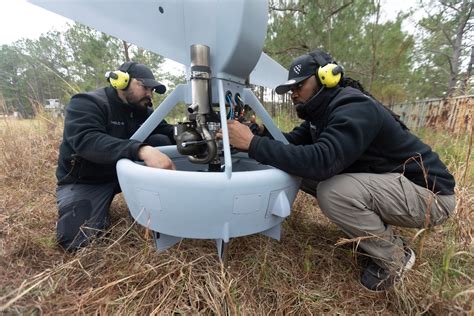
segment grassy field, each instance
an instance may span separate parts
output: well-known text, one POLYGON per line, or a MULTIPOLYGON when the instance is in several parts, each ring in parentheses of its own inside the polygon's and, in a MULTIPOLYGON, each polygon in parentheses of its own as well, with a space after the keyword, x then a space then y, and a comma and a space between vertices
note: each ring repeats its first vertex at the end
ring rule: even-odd
POLYGON ((62 129, 61 123, 44 119, 0 122, 0 312, 7 315, 68 314, 114 314, 118 315, 153 314, 281 315, 286 314, 400 314, 461 315, 474 313, 473 261, 474 169, 471 152, 472 140, 467 136, 456 136, 430 130, 420 131, 420 135, 437 150, 457 178, 457 212, 444 226, 428 231, 397 229, 417 252, 417 264, 395 288, 385 293, 369 293, 359 283, 360 269, 354 243, 346 240, 344 234, 326 219, 319 210, 315 198, 300 192, 294 204, 292 213, 283 224, 281 242, 257 235, 236 239, 230 243, 228 260, 223 264, 217 257, 213 240, 186 240, 164 253, 156 252, 148 231, 130 220, 122 195, 118 195, 111 206, 112 226, 106 234, 88 247, 72 255, 64 252, 55 244, 55 224, 57 213, 55 202, 55 169, 62 129))

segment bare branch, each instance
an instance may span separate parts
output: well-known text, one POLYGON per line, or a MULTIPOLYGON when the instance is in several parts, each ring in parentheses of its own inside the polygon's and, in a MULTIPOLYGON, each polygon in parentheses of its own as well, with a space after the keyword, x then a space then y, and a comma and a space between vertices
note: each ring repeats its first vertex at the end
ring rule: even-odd
POLYGON ((293 12, 299 12, 305 15, 307 13, 304 9, 304 5, 303 8, 298 8, 294 7, 294 8, 287 7, 283 8, 279 8, 274 6, 269 6, 269 10, 272 11, 276 11, 293 12))
POLYGON ((454 48, 454 43, 451 38, 451 37, 448 33, 444 27, 442 27, 441 30, 447 41, 449 42, 450 46, 454 48))
POLYGON ((471 2, 470 6, 468 3, 469 9, 469 10, 466 14, 463 20, 461 21, 460 26, 458 29, 459 30, 464 30, 466 26, 466 25, 470 25, 468 23, 470 19, 472 13, 473 7, 474 6, 471 2))
POLYGON ((428 49, 424 49, 428 52, 438 55, 442 55, 448 58, 450 57, 450 55, 444 52, 436 50, 428 49))
POLYGON ((330 16, 332 16, 336 14, 344 9, 350 5, 353 4, 354 1, 352 0, 344 4, 340 7, 334 10, 330 13, 330 16))
POLYGON ((440 1, 441 4, 446 7, 450 8, 455 11, 458 12, 460 12, 460 10, 453 5, 449 3, 446 1, 440 1))

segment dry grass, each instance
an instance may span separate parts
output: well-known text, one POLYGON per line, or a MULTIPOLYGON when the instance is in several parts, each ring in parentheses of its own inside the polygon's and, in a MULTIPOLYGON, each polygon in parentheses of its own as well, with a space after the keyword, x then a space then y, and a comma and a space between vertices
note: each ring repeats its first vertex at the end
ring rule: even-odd
MULTIPOLYGON (((147 314, 251 314, 422 314, 468 314, 473 312, 473 255, 472 242, 473 208, 472 177, 457 189, 459 198, 457 215, 445 225, 430 232, 424 243, 423 257, 417 261, 417 265, 395 289, 379 294, 366 291, 358 283, 360 268, 352 243, 335 246, 345 236, 321 214, 314 199, 303 193, 299 193, 291 215, 283 225, 281 242, 256 235, 232 240, 229 249, 229 256, 225 266, 217 257, 213 240, 186 240, 164 253, 158 254, 144 229, 129 219, 126 206, 121 195, 116 197, 111 208, 113 224, 108 233, 88 247, 73 255, 62 252, 55 243, 55 225, 56 215, 54 173, 62 127, 50 121, 0 121, 0 281, 0 312, 8 314, 114 314, 122 315, 147 314)), ((416 250, 421 235, 415 230, 403 229, 403 235, 411 240, 416 250)), ((462 174, 461 162, 451 161, 458 175, 462 174)))

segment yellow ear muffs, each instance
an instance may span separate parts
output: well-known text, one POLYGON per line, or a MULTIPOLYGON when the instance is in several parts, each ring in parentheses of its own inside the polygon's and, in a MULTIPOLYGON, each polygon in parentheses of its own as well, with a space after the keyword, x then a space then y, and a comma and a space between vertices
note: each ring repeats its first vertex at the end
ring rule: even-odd
POLYGON ((318 68, 317 74, 321 82, 325 87, 330 88, 337 86, 341 79, 343 71, 342 67, 333 63, 330 63, 318 68))
POLYGON ((106 77, 107 79, 110 83, 113 88, 120 90, 124 90, 129 86, 130 82, 130 76, 127 72, 119 71, 121 70, 117 70, 115 71, 110 71, 106 73, 106 77))
POLYGON ((129 61, 127 62, 126 62, 120 66, 119 70, 113 71, 108 71, 105 75, 106 78, 110 83, 112 87, 119 90, 123 90, 127 89, 130 84, 131 78, 129 73, 130 69, 138 63, 133 61, 129 61))
POLYGON ((324 58, 320 54, 320 52, 314 52, 309 54, 311 55, 316 63, 320 66, 317 71, 316 75, 323 86, 327 88, 331 88, 336 87, 341 80, 344 71, 343 67, 338 65, 334 62, 329 62, 324 58))

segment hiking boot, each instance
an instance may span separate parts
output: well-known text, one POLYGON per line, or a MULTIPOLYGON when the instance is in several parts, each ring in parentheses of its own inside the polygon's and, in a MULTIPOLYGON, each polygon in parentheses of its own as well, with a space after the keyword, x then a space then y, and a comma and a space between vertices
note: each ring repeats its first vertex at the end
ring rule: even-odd
POLYGON ((415 260, 415 255, 413 251, 409 248, 405 248, 405 258, 404 265, 398 269, 394 272, 387 269, 381 267, 371 260, 368 266, 364 270, 361 277, 361 282, 363 286, 372 291, 376 291, 377 292, 386 290, 393 287, 394 283, 400 280, 404 272, 411 269, 413 267, 415 260))

